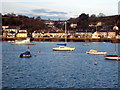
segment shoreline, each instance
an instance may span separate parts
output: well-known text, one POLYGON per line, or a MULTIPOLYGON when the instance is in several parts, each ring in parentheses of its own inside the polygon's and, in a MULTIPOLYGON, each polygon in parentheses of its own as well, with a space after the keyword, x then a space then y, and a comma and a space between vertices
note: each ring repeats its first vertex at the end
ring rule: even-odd
MULTIPOLYGON (((107 38, 94 39, 96 38, 92 39, 94 38, 67 38, 67 42, 107 42, 116 43, 120 43, 120 39, 119 39, 111 38, 113 39, 109 38, 111 39, 107 38)), ((63 38, 51 38, 46 37, 42 38, 31 38, 30 40, 33 42, 63 42, 66 40, 63 38)), ((20 40, 24 40, 27 38, 1 38, 0 41, 11 41, 20 40)))

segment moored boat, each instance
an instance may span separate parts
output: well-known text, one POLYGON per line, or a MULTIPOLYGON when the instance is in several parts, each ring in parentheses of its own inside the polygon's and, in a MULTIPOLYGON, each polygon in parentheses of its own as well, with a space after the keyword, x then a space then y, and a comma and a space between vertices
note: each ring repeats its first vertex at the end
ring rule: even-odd
POLYGON ((74 51, 75 49, 76 48, 72 48, 64 46, 60 46, 52 49, 54 50, 52 51, 74 51))
MULTIPOLYGON (((114 43, 114 53, 112 54, 107 54, 105 57, 104 55, 105 59, 110 60, 120 61, 120 55, 117 54, 116 49, 116 43, 114 43)), ((113 28, 113 30, 117 31, 116 32, 120 29, 115 25, 113 28)), ((117 37, 117 32, 116 35, 117 37)), ((115 40, 115 42, 116 42, 116 41, 115 40)))
POLYGON ((100 52, 96 50, 91 49, 91 50, 85 53, 89 54, 100 55, 104 55, 108 53, 106 52, 100 52))
POLYGON ((30 51, 26 51, 23 53, 21 53, 19 57, 22 57, 20 58, 25 57, 32 57, 31 52, 30 51))
POLYGON ((32 42, 28 43, 12 43, 12 45, 36 45, 36 43, 32 42))
POLYGON ((54 51, 74 51, 75 49, 76 48, 67 47, 67 33, 66 35, 67 29, 66 30, 67 27, 66 26, 67 22, 65 22, 65 43, 61 44, 56 44, 61 46, 54 48, 51 49, 54 51))
MULTIPOLYGON (((107 54, 107 52, 103 52, 102 50, 102 52, 100 51, 91 49, 91 50, 85 53, 89 54, 98 55, 103 55, 107 54)), ((94 27, 96 27, 96 31, 92 36, 92 38, 99 39, 100 38, 99 35, 100 35, 97 29, 98 26, 101 26, 101 23, 98 22, 96 26, 94 27)), ((96 49, 98 49, 98 45, 96 45, 96 49)))
POLYGON ((12 45, 35 45, 37 43, 30 42, 30 38, 25 39, 27 40, 15 40, 14 44, 13 42, 12 45))
POLYGON ((105 59, 109 60, 113 60, 120 61, 120 56, 116 55, 107 55, 106 54, 105 59))

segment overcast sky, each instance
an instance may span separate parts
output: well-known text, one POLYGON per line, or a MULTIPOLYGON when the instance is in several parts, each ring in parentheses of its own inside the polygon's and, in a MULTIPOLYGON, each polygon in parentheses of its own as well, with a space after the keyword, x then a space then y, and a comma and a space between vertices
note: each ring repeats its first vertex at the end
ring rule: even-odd
POLYGON ((51 19, 56 20, 61 19, 61 20, 77 17, 82 13, 90 14, 88 15, 94 14, 98 15, 99 13, 103 13, 107 16, 116 15, 118 14, 118 4, 119 0, 2 0, 2 11, 1 9, 2 14, 8 13, 12 13, 29 16, 33 17, 39 16, 43 19, 51 19))

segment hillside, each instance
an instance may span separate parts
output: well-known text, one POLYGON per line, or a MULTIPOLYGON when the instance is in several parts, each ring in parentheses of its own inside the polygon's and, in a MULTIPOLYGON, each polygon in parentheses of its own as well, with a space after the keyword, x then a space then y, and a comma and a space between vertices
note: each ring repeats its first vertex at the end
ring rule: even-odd
MULTIPOLYGON (((95 24, 96 26, 98 22, 101 22, 101 24, 98 28, 98 30, 112 30, 113 26, 116 25, 120 28, 120 15, 109 16, 105 16, 97 17, 94 15, 89 16, 88 14, 82 13, 82 14, 78 16, 80 17, 73 18, 69 18, 71 19, 67 20, 67 29, 70 30, 84 30, 82 31, 87 30, 93 30, 97 29, 95 28, 95 24), (71 24, 75 24, 78 26, 72 27, 71 27, 71 24), (92 25, 94 26, 89 26, 92 25)), ((47 27, 49 26, 44 23, 47 21, 49 20, 44 20, 43 21, 40 17, 34 18, 35 17, 30 17, 21 15, 17 15, 12 13, 13 14, 10 14, 2 15, 2 25, 5 26, 9 25, 10 26, 18 26, 22 29, 26 29, 29 31, 27 32, 40 31, 44 30, 48 31, 53 29, 53 27, 57 29, 55 30, 59 29, 63 29, 64 31, 64 21, 54 21, 50 20, 50 21, 54 23, 55 24, 51 27, 47 27)))

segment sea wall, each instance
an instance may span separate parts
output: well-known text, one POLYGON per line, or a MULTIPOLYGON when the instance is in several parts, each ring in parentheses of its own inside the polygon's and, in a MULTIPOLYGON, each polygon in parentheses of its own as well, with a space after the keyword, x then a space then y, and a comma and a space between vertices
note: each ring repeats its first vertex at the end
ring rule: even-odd
MULTIPOLYGON (((98 38, 100 39, 94 38, 67 38, 67 42, 113 42, 120 43, 120 39, 119 39, 111 38, 113 39, 109 38, 98 38)), ((66 40, 63 38, 53 38, 46 37, 42 38, 31 38, 31 41, 44 42, 63 42, 66 40)), ((10 41, 19 40, 23 40, 27 38, 2 38, 1 41, 10 41)))

